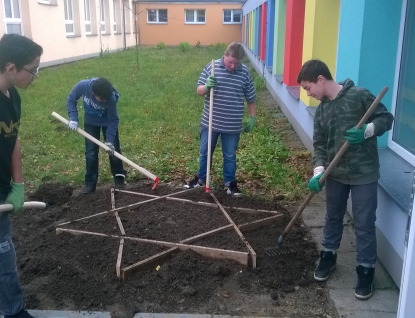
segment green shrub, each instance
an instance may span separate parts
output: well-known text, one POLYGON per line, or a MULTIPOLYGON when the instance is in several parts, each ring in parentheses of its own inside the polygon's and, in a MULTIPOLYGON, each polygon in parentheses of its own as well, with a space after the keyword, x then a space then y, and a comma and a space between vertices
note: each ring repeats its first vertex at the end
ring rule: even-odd
POLYGON ((186 42, 181 42, 179 45, 179 51, 182 52, 187 52, 191 49, 192 45, 191 47, 190 43, 186 42))
POLYGON ((166 48, 166 46, 164 42, 160 42, 156 45, 157 49, 159 49, 160 50, 166 48))

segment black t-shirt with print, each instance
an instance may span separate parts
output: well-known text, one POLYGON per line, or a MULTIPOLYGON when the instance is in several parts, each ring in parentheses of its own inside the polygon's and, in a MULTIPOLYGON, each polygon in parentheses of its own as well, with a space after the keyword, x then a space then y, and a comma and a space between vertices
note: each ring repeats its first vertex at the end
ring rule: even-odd
POLYGON ((10 190, 10 183, 12 175, 12 156, 16 142, 20 123, 21 111, 21 99, 16 87, 12 87, 8 90, 10 97, 5 96, 1 91, 0 94, 0 197, 5 198, 10 190))

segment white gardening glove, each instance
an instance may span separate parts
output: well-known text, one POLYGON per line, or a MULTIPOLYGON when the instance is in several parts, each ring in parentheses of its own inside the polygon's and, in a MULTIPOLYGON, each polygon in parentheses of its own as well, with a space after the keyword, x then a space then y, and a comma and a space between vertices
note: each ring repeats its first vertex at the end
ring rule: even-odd
POLYGON ((105 144, 109 149, 105 151, 110 155, 114 155, 115 149, 115 148, 113 144, 109 142, 105 142, 105 144))
POLYGON ((364 132, 364 137, 365 139, 369 138, 373 136, 375 131, 375 125, 373 123, 369 123, 369 125, 368 123, 364 132))
POLYGON ((76 121, 69 121, 68 126, 69 129, 73 131, 76 131, 78 127, 78 122, 76 121))

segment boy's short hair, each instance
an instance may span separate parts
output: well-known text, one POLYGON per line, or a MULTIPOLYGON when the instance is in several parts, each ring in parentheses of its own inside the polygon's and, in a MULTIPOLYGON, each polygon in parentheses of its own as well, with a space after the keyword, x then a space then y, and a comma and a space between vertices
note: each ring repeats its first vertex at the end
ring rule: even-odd
POLYGON ((113 87, 109 80, 105 78, 97 78, 92 84, 92 93, 96 96, 104 100, 108 101, 111 97, 113 93, 113 87))
POLYGON ((7 64, 13 64, 16 66, 17 70, 21 70, 25 65, 30 63, 36 58, 42 55, 43 51, 42 47, 33 41, 26 37, 16 34, 4 34, 0 40, 0 72, 4 71, 7 64))
POLYGON ((325 63, 320 60, 314 60, 310 60, 304 63, 297 77, 297 81, 300 85, 301 81, 307 81, 315 83, 318 81, 318 76, 321 75, 327 79, 328 80, 333 80, 333 78, 328 67, 325 63))
POLYGON ((242 44, 236 42, 232 42, 227 48, 224 53, 226 56, 230 56, 236 59, 241 60, 243 59, 245 52, 243 47, 242 44))

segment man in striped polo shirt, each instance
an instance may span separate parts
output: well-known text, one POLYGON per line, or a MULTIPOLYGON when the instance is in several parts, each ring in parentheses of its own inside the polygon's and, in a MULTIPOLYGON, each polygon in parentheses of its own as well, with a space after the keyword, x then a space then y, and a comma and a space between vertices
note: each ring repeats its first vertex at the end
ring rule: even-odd
POLYGON ((210 75, 212 70, 212 64, 210 63, 205 66, 199 78, 197 85, 197 94, 204 97, 204 108, 201 121, 200 142, 200 152, 199 169, 197 173, 187 186, 189 188, 198 187, 204 185, 206 179, 208 144, 210 97, 210 89, 214 87, 213 102, 212 129, 212 135, 211 154, 213 154, 219 135, 221 138, 221 142, 223 158, 223 174, 224 184, 228 194, 235 196, 241 196, 240 190, 238 189, 235 175, 236 171, 236 153, 240 137, 242 131, 249 132, 253 130, 256 120, 256 94, 252 79, 248 69, 241 61, 244 56, 244 49, 242 44, 233 42, 227 48, 222 58, 214 61, 214 76, 210 75), (247 123, 243 126, 242 121, 244 113, 244 102, 246 99, 250 117, 247 123))

